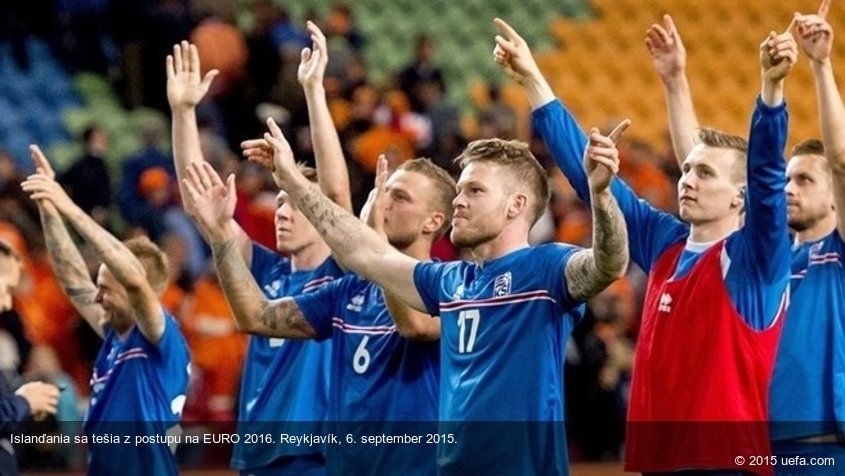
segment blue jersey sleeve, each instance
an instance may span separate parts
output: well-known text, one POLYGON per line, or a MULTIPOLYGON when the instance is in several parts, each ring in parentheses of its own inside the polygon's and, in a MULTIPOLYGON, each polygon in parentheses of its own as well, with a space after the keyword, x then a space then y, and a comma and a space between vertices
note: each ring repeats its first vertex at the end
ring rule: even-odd
MULTIPOLYGON (((618 203, 625 217, 632 260, 648 273, 655 260, 670 246, 684 239, 689 234, 688 226, 670 214, 658 210, 637 196, 624 181, 617 177, 611 185, 612 192, 618 203)), ((587 175, 582 163, 583 154, 587 144, 587 136, 569 112, 557 99, 532 112, 532 125, 535 132, 544 139, 557 165, 568 179, 578 195, 585 202, 589 203, 589 185, 587 175)))
POLYGON ((787 136, 788 116, 785 103, 775 107, 769 107, 758 97, 752 120, 748 150, 745 226, 729 237, 726 243, 726 251, 731 263, 725 278, 727 288, 739 312, 754 329, 765 329, 777 315, 783 293, 789 281, 791 254, 788 232, 785 189, 786 183, 784 151, 787 136))
POLYGON ((442 286, 442 282, 443 272, 449 264, 445 263, 421 262, 414 267, 414 284, 430 316, 440 316, 440 311, 439 304, 441 300, 440 297, 440 290, 442 286))
POLYGON ((334 280, 313 291, 294 296, 293 299, 305 318, 317 333, 317 340, 321 341, 330 338, 332 334, 333 317, 339 316, 336 310, 336 305, 342 305, 341 297, 350 279, 354 279, 353 275, 334 280))
POLYGON ((27 419, 30 413, 30 409, 28 404, 24 398, 13 394, 0 395, 0 436, 16 431, 21 422, 27 419))
POLYGON ((565 269, 570 259, 577 251, 581 251, 581 248, 569 245, 555 243, 535 248, 543 255, 537 257, 536 261, 545 265, 537 267, 537 271, 543 273, 543 282, 548 283, 548 289, 552 297, 560 304, 563 309, 568 309, 579 305, 583 302, 575 300, 569 294, 565 273, 565 269))

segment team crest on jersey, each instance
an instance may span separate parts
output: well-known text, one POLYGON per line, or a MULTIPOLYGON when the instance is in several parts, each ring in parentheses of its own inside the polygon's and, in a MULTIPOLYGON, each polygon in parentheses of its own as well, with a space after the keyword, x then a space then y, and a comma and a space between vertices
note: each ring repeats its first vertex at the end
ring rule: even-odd
POLYGON ((511 293, 512 275, 510 271, 509 271, 501 275, 497 276, 494 282, 494 297, 498 297, 507 295, 511 293))
POLYGON ((361 312, 363 305, 365 301, 365 297, 364 294, 358 294, 352 298, 345 308, 348 310, 356 312, 361 312))
POLYGON ((465 288, 463 284, 459 284, 456 289, 452 296, 452 299, 462 299, 464 294, 465 288))

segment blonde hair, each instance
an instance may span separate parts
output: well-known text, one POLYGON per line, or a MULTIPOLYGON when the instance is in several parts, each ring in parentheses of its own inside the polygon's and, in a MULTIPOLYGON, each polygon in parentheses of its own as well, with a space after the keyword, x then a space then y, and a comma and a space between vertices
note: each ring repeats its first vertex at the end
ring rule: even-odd
POLYGON ((478 140, 469 143, 464 151, 454 160, 463 168, 474 162, 492 163, 509 169, 523 189, 529 192, 535 199, 531 210, 530 221, 531 225, 535 224, 547 208, 550 198, 550 190, 546 172, 531 152, 527 143, 515 140, 506 140, 495 138, 478 140))
POLYGON ((145 272, 147 281, 159 297, 165 291, 168 281, 168 260, 166 254, 154 243, 147 236, 137 236, 122 242, 140 262, 145 272))
POLYGON ((429 158, 417 158, 403 163, 398 169, 404 171, 417 173, 426 177, 431 181, 435 188, 436 192, 434 199, 434 206, 435 210, 444 214, 444 221, 440 229, 437 230, 437 237, 441 236, 450 226, 453 213, 453 209, 452 202, 456 195, 456 184, 454 179, 442 168, 433 163, 429 158))

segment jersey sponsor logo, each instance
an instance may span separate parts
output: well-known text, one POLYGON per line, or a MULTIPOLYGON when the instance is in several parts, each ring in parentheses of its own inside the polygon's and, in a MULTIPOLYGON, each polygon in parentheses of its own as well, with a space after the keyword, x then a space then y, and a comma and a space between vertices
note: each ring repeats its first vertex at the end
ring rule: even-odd
POLYGON ((281 287, 281 280, 275 280, 263 286, 263 288, 268 297, 277 298, 281 287))
POLYGON ((361 313, 362 309, 365 302, 365 298, 364 294, 359 294, 354 296, 347 305, 346 309, 351 311, 361 313))
POLYGON ((670 294, 663 292, 660 298, 658 309, 659 313, 660 312, 670 313, 671 311, 672 298, 670 294))
POLYGON ((510 271, 509 271, 501 275, 497 276, 494 282, 494 296, 498 297, 507 295, 511 293, 512 275, 510 271))

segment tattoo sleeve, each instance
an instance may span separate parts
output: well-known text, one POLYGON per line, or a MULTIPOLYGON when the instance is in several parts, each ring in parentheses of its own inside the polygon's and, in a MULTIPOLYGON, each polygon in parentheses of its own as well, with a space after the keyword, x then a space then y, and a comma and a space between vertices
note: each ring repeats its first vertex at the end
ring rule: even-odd
POLYGON ((43 208, 39 207, 42 226, 45 237, 45 242, 54 270, 55 274, 65 293, 81 316, 102 336, 102 330, 100 326, 100 319, 104 311, 96 301, 97 289, 89 274, 85 261, 71 237, 60 215, 55 209, 48 211, 43 208))
POLYGON ((596 196, 592 198, 593 218, 593 248, 576 253, 568 262, 565 272, 569 293, 575 300, 586 300, 597 294, 625 273, 628 263, 629 256, 627 232, 624 217, 614 197, 608 193, 609 198, 599 200, 596 196))
POLYGON ((316 333, 307 321, 293 299, 287 298, 271 301, 266 298, 251 274, 242 256, 238 251, 235 240, 228 240, 223 242, 211 244, 219 281, 233 314, 237 327, 244 332, 272 337, 295 338, 302 339, 315 337, 316 333))

